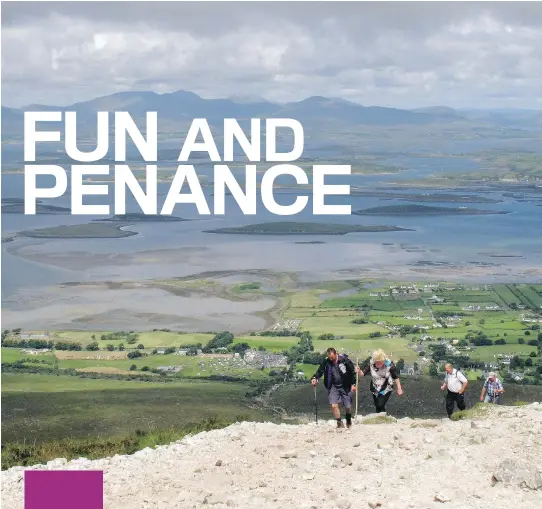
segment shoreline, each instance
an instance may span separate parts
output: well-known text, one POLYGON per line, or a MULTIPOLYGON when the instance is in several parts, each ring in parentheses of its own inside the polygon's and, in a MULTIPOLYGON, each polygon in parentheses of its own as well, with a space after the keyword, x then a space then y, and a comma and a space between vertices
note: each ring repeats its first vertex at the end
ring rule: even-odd
MULTIPOLYGON (((17 290, 2 307, 2 317, 6 328, 21 327, 26 328, 100 330, 144 330, 166 328, 190 332, 229 329, 238 334, 253 330, 263 330, 273 325, 288 306, 288 297, 291 293, 331 282, 346 283, 353 280, 394 282, 453 281, 460 284, 474 282, 478 284, 521 283, 542 284, 542 270, 527 272, 521 277, 516 274, 512 277, 500 267, 485 265, 460 266, 422 265, 414 264, 397 267, 393 274, 388 270, 346 269, 314 273, 309 270, 283 272, 260 269, 242 269, 195 272, 179 277, 144 279, 100 279, 66 282, 32 289, 26 288, 17 290), (234 289, 239 282, 259 281, 270 290, 241 294, 234 289), (213 284, 199 284, 206 281, 213 284)), ((191 255, 198 259, 201 252, 195 249, 191 255)), ((125 267, 125 262, 119 258, 118 264, 125 267)), ((59 259, 58 266, 65 268, 65 264, 59 259)), ((43 258, 37 254, 36 258, 43 262, 43 258)))

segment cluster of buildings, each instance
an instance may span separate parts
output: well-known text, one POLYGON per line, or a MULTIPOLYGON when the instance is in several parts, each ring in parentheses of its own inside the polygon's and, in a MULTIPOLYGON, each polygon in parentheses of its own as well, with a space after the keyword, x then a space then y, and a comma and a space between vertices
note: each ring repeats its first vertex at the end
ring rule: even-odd
POLYGON ((274 354, 267 352, 263 352, 252 350, 245 351, 244 360, 247 364, 257 367, 270 368, 288 367, 288 362, 287 357, 281 354, 274 354))
MULTIPOLYGON (((203 372, 210 370, 214 372, 223 370, 224 374, 233 369, 252 367, 255 369, 276 368, 288 368, 288 362, 287 357, 281 354, 277 354, 252 350, 247 350, 242 358, 239 353, 227 354, 222 355, 213 354, 209 356, 210 362, 207 364, 199 361, 198 366, 201 371, 198 376, 203 372)), ((158 366, 158 370, 168 373, 178 373, 183 369, 183 365, 174 365, 172 366, 158 366)), ((186 351, 180 349, 174 355, 186 355, 186 351)), ((163 355, 167 349, 157 349, 157 353, 163 355)))
POLYGON ((392 295, 413 295, 418 294, 418 290, 416 285, 391 285, 390 288, 392 295))
MULTIPOLYGON (((172 353, 175 355, 181 356, 185 356, 189 353, 189 349, 179 349, 172 353)), ((167 348, 163 347, 165 348, 157 348, 156 353, 158 355, 165 355, 167 351, 167 348)), ((203 354, 203 353, 202 349, 197 349, 197 354, 198 356, 203 354)))
POLYGON ((499 311, 503 308, 495 304, 491 304, 493 305, 480 306, 482 305, 470 305, 462 307, 462 310, 467 311, 480 311, 483 309, 489 311, 499 311))
POLYGON ((527 317, 523 314, 521 315, 520 316, 520 320, 525 323, 542 323, 542 317, 530 316, 532 317, 527 317))
POLYGON ((50 349, 38 349, 40 350, 32 349, 21 349, 21 352, 26 354, 33 355, 37 355, 49 352, 52 350, 50 349))
POLYGON ((285 319, 284 322, 280 322, 275 324, 272 328, 271 330, 281 330, 294 331, 294 332, 298 330, 303 320, 299 319, 285 319))
POLYGON ((157 369, 163 372, 170 373, 177 373, 181 371, 183 367, 184 366, 158 366, 157 369))

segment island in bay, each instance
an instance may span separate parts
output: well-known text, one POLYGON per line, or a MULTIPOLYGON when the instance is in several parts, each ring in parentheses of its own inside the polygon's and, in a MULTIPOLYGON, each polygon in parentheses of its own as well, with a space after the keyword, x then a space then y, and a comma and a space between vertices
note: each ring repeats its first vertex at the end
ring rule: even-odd
POLYGON ((444 207, 421 205, 407 204, 409 205, 399 205, 381 206, 358 210, 353 212, 354 215, 377 215, 400 216, 415 216, 453 215, 477 215, 500 214, 508 214, 509 212, 503 211, 474 209, 476 208, 459 207, 455 208, 451 207, 444 207))
POLYGON ((380 225, 360 225, 338 224, 329 224, 306 222, 274 222, 255 224, 238 227, 229 227, 203 231, 207 233, 236 234, 257 235, 344 235, 350 233, 373 232, 414 231, 396 226, 380 225))

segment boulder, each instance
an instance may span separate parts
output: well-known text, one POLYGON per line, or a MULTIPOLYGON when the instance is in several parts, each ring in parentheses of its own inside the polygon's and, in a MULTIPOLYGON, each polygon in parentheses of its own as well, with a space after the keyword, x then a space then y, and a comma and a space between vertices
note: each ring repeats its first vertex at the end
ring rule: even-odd
POLYGON ((499 482, 532 490, 538 490, 542 489, 542 477, 538 469, 538 466, 523 459, 506 459, 500 463, 493 474, 492 479, 494 484, 499 482))

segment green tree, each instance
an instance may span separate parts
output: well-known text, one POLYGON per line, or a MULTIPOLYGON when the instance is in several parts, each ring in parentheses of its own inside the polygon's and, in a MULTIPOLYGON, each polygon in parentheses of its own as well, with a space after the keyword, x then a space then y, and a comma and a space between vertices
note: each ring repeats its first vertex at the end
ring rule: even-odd
POLYGON ((226 348, 232 343, 234 339, 234 335, 226 330, 215 335, 208 343, 204 349, 205 352, 209 352, 214 349, 221 348, 226 348))
POLYGON ((438 369, 436 363, 431 363, 430 367, 429 368, 429 375, 436 378, 437 376, 438 378, 438 369))
POLYGON ((137 347, 137 349, 144 349, 144 345, 142 344, 138 344, 137 347))
POLYGON ((520 368, 523 366, 523 362, 520 357, 516 355, 516 356, 513 357, 510 362, 510 369, 515 369, 520 368))
POLYGON ((98 342, 94 341, 94 342, 89 343, 86 348, 87 351, 97 351, 99 350, 99 346, 98 342))
POLYGON ((403 371, 405 364, 405 363, 404 359, 400 358, 396 365, 396 367, 399 373, 403 371))
POLYGON ((526 367, 530 367, 533 366, 533 362, 532 358, 527 358, 525 361, 525 365, 526 367))
POLYGON ((525 344, 525 339, 521 337, 519 338, 518 339, 518 344, 525 344))
POLYGON ((133 371, 137 369, 137 366, 134 364, 133 363, 130 367, 130 371, 133 371))
POLYGON ((244 342, 242 343, 238 343, 232 346, 231 347, 231 351, 244 355, 244 353, 248 350, 250 350, 250 346, 248 343, 244 342))
POLYGON ((121 351, 125 350, 124 349, 124 344, 122 343, 121 342, 118 346, 118 350, 121 351))
POLYGON ((533 358, 537 357, 538 356, 536 352, 535 353, 534 351, 530 353, 530 357, 533 358))
POLYGON ((115 346, 111 344, 108 344, 106 347, 107 350, 109 351, 113 351, 115 350, 115 346))
POLYGON ((325 341, 333 340, 335 339, 335 335, 331 333, 327 333, 320 335, 318 338, 318 340, 325 341))

